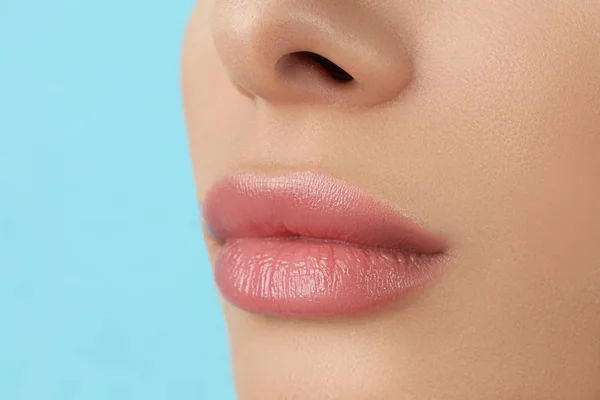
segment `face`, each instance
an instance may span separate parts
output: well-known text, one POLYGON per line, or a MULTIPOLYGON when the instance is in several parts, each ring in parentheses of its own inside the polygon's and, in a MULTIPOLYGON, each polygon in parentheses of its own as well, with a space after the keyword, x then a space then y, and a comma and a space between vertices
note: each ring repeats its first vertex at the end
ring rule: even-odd
MULTIPOLYGON (((600 398, 600 189, 600 2, 585 0, 531 0, 522 2, 499 0, 243 0, 200 0, 192 14, 183 49, 183 95, 198 196, 202 204, 215 183, 242 170, 275 175, 288 171, 314 171, 357 187, 444 239, 449 260, 434 281, 375 312, 336 318, 268 317, 223 301, 230 339, 236 388, 241 400, 484 399, 594 400, 600 398)), ((206 242, 213 264, 225 245, 207 233, 206 242)))

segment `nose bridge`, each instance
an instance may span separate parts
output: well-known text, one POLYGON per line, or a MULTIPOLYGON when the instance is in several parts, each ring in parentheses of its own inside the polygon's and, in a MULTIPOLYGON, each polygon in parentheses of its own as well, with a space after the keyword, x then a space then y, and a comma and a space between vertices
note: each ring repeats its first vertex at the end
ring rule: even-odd
POLYGON ((410 57, 402 38, 371 4, 352 0, 217 0, 213 16, 213 36, 218 53, 232 80, 247 91, 270 102, 312 102, 341 103, 354 106, 370 106, 390 101, 399 95, 410 80, 412 72, 410 57))

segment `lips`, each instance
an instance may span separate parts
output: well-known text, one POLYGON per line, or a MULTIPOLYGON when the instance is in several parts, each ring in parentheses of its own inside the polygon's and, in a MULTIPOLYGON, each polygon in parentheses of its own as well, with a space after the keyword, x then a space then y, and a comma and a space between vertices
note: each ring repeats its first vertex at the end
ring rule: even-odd
POLYGON ((350 316, 380 309, 433 280, 441 268, 445 244, 441 238, 425 230, 358 188, 331 177, 312 172, 296 172, 274 177, 248 173, 235 174, 218 181, 210 190, 203 205, 203 216, 208 231, 221 246, 215 262, 215 280, 224 298, 237 307, 253 313, 284 317, 307 318, 322 318, 350 316))

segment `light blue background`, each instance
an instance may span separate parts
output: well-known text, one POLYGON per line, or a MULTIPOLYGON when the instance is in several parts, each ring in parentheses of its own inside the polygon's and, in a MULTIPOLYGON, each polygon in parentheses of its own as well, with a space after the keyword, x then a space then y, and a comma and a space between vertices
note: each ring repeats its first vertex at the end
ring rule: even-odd
POLYGON ((179 95, 178 76, 180 41, 192 0, 0 0, 0 400, 18 400, 233 399, 225 330, 202 242, 179 95))

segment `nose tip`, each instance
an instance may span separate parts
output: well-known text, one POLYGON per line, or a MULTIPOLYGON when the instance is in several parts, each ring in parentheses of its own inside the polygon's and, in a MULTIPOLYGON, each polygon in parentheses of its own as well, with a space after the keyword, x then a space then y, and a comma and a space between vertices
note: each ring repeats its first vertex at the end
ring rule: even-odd
POLYGON ((293 103, 297 102, 334 103, 357 107, 372 106, 390 101, 398 97, 410 81, 412 72, 410 57, 401 37, 367 2, 351 0, 217 0, 213 16, 213 35, 216 47, 222 62, 234 83, 253 95, 272 103, 293 103))

